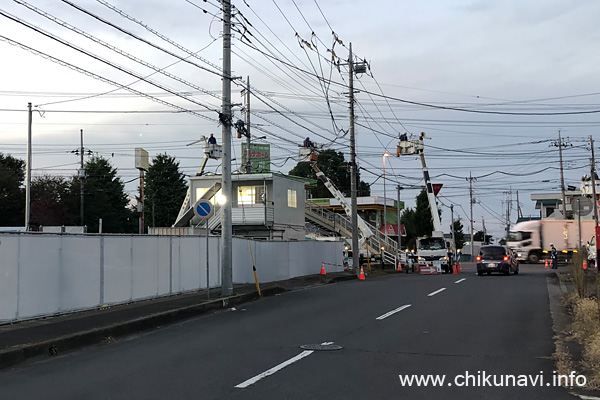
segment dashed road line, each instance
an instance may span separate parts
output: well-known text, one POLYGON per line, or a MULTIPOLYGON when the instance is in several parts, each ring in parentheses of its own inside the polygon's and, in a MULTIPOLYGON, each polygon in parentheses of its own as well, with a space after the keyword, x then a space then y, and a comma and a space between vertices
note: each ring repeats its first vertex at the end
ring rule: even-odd
POLYGON ((461 278, 463 279, 460 279, 454 282, 456 284, 460 283, 466 280, 466 278, 461 278))
MULTIPOLYGON (((237 388, 245 388, 251 385, 268 376, 273 374, 282 369, 310 355, 315 351, 312 350, 307 350, 302 352, 296 356, 274 367, 239 384, 234 387, 237 388)), ((333 344, 333 342, 325 342, 320 345, 328 345, 333 344)))
POLYGON ((376 318, 376 320, 382 320, 396 313, 411 307, 411 304, 407 304, 397 308, 391 311, 376 318))
POLYGON ((431 297, 442 292, 446 290, 446 288, 442 288, 438 290, 428 294, 427 296, 431 297))

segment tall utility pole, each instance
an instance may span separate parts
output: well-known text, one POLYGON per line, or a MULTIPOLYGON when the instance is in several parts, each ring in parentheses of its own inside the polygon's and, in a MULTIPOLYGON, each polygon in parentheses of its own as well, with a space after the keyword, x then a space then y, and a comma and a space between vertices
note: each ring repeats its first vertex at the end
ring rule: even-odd
POLYGON ((31 198, 31 174, 32 164, 31 166, 32 158, 32 103, 28 102, 28 129, 27 150, 26 173, 26 193, 25 216, 25 230, 28 231, 30 230, 31 198))
POLYGON ((506 222, 506 236, 508 239, 508 237, 510 230, 510 214, 512 203, 512 191, 508 191, 510 192, 504 192, 507 196, 507 203, 506 222))
POLYGON ((518 218, 522 218, 523 216, 522 211, 520 205, 519 197, 519 193, 517 189, 516 193, 517 209, 517 214, 518 218))
POLYGON ((140 213, 140 219, 139 234, 144 234, 145 230, 145 210, 144 189, 144 170, 140 168, 140 204, 141 208, 140 213))
POLYGON ((397 206, 397 210, 398 238, 398 252, 401 252, 401 245, 402 241, 401 236, 402 232, 401 231, 401 205, 400 201, 401 197, 400 195, 403 188, 401 186, 397 186, 397 202, 398 202, 397 206))
POLYGON ((562 141, 561 134, 561 129, 558 132, 558 141, 553 143, 553 146, 558 147, 559 151, 560 173, 561 184, 562 204, 562 209, 563 219, 567 219, 566 208, 566 202, 565 187, 564 180, 563 165, 562 152, 562 148, 566 144, 562 141))
POLYGON ((250 83, 249 76, 247 76, 246 97, 245 113, 246 119, 246 161, 246 173, 249 174, 251 173, 251 164, 250 155, 251 154, 250 147, 251 143, 250 120, 250 83))
POLYGON ((80 150, 79 148, 80 156, 80 168, 79 172, 80 188, 80 223, 83 228, 84 224, 84 182, 86 173, 84 167, 84 156, 83 133, 83 128, 80 131, 80 150))
MULTIPOLYGON (((453 257, 456 257, 456 245, 454 227, 454 216, 453 212, 454 204, 450 204, 451 216, 451 223, 450 228, 452 244, 452 248, 451 248, 453 255, 453 257)), ((453 261, 455 260, 454 258, 453 261)))
POLYGON ((349 129, 350 135, 350 152, 351 174, 351 213, 352 235, 353 268, 358 276, 360 272, 359 257, 358 223, 357 212, 357 176, 355 142, 355 133, 354 124, 355 120, 354 111, 354 90, 353 85, 354 65, 352 51, 352 45, 350 42, 349 47, 349 87, 350 123, 349 129))
POLYGON ((223 50, 222 111, 219 117, 222 128, 222 141, 223 145, 222 168, 222 191, 225 199, 225 203, 222 207, 222 219, 221 223, 222 231, 222 251, 221 255, 222 277, 222 288, 221 293, 223 297, 233 295, 232 257, 232 208, 231 204, 232 198, 231 167, 231 119, 232 121, 231 103, 231 0, 222 0, 223 14, 223 50))
POLYGON ((591 149, 591 177, 593 200, 593 208, 595 224, 595 229, 596 241, 595 239, 596 247, 596 267, 600 259, 599 254, 600 254, 598 240, 600 237, 598 229, 598 203, 596 195, 596 183, 595 178, 596 174, 595 167, 594 144, 593 138, 591 134, 589 138, 591 149))
POLYGON ((473 211, 473 192, 472 183, 473 179, 470 171, 470 175, 468 179, 469 181, 470 206, 470 231, 471 255, 472 260, 471 261, 474 259, 474 244, 473 211))

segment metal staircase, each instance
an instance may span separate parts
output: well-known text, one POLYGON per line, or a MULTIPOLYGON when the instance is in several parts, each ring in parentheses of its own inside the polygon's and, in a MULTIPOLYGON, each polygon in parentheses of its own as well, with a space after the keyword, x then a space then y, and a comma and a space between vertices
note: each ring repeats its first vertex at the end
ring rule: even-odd
MULTIPOLYGON (((175 223, 174 222, 173 227, 181 227, 189 225, 189 221, 194 217, 193 206, 191 203, 191 182, 186 195, 178 216, 175 223)), ((220 189, 221 187, 221 182, 216 182, 213 186, 206 191, 202 196, 201 199, 211 200, 220 189)))
MULTIPOLYGON (((318 225, 323 228, 340 235, 350 238, 352 237, 352 226, 350 218, 342 214, 335 213, 322 207, 316 206, 307 202, 306 206, 305 215, 306 219, 318 225)), ((376 227, 369 223, 364 221, 374 234, 367 240, 369 252, 375 254, 382 255, 385 263, 392 264, 396 263, 398 255, 398 246, 396 241, 392 240, 387 236, 379 231, 376 227)))

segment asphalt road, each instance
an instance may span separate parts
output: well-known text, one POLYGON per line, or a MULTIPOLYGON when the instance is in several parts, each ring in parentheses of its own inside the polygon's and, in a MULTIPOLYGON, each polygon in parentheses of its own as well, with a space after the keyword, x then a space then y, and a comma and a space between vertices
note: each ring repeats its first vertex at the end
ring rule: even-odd
POLYGON ((416 275, 391 275, 318 287, 284 294, 250 303, 239 308, 197 318, 108 344, 95 346, 39 362, 23 364, 13 369, 0 371, 0 399, 318 399, 507 399, 552 399, 573 398, 564 388, 552 386, 554 345, 544 267, 522 265, 519 276, 476 276, 472 268, 459 275, 420 276, 416 275), (399 376, 445 374, 443 386, 402 385, 399 376), (531 375, 528 387, 509 383, 507 387, 489 387, 506 374, 517 376, 531 375), (343 347, 339 350, 306 352, 299 345, 331 343, 343 347))

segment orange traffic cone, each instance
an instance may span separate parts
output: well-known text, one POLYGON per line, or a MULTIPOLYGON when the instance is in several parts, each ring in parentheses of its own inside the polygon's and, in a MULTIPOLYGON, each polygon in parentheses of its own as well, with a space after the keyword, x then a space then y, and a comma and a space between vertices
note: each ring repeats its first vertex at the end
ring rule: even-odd
POLYGON ((549 261, 547 258, 545 261, 545 267, 546 269, 549 268, 549 261))
POLYGON ((453 266, 453 274, 458 274, 458 268, 456 262, 453 266))
POLYGON ((587 261, 584 257, 583 262, 583 269, 586 270, 588 269, 587 261))
POLYGON ((365 276, 364 271, 362 266, 361 266, 359 278, 359 280, 365 280, 365 276))
POLYGON ((398 261, 398 266, 397 271, 401 271, 400 272, 402 271, 401 263, 402 262, 398 261))
POLYGON ((321 267, 320 275, 326 275, 326 273, 324 261, 323 260, 321 267))

